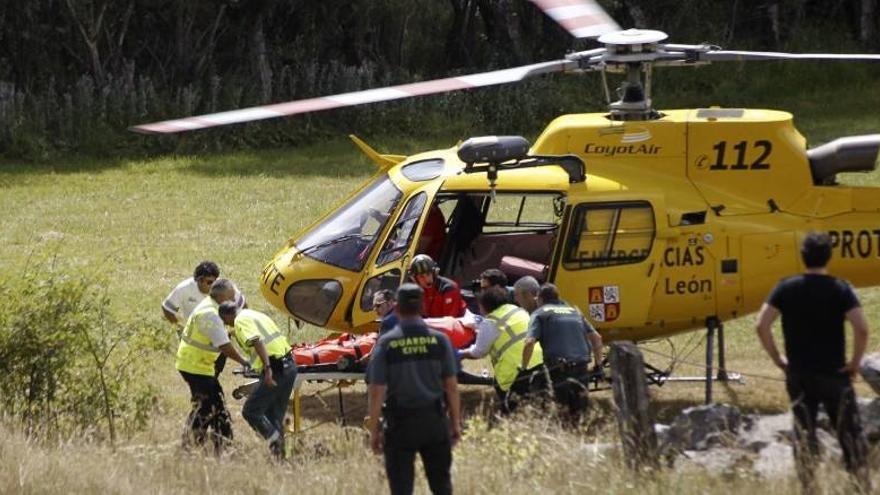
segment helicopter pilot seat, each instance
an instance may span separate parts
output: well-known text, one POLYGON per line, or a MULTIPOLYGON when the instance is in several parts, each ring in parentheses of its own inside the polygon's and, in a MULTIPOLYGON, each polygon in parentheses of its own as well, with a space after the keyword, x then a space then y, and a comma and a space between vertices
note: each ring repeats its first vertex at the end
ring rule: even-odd
POLYGON ((543 283, 547 280, 548 267, 547 265, 537 262, 513 256, 503 256, 500 265, 500 270, 506 274, 510 283, 524 276, 533 276, 539 283, 543 283))

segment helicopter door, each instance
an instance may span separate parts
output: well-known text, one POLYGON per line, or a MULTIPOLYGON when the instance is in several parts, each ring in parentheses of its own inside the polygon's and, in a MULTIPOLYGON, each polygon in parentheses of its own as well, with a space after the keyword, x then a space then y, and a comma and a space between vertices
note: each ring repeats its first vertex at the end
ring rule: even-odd
POLYGON ((651 200, 582 203, 572 206, 565 216, 563 244, 557 247, 555 270, 551 275, 552 281, 558 286, 562 298, 579 307, 594 325, 600 328, 644 326, 651 303, 651 295, 657 278, 660 250, 653 247, 656 235, 655 204, 651 200))
POLYGON ((420 188, 411 193, 409 198, 388 231, 381 248, 369 261, 351 313, 352 319, 352 326, 356 328, 371 324, 378 319, 372 304, 374 293, 383 289, 396 290, 401 283, 418 242, 419 226, 429 210, 426 206, 430 204, 440 185, 438 180, 420 188))

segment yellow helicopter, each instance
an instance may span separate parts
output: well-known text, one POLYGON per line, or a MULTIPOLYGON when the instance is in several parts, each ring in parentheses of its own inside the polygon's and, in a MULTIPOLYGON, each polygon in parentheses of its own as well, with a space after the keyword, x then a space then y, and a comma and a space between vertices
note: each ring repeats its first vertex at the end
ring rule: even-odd
POLYGON ((662 31, 620 29, 592 0, 533 0, 576 37, 598 37, 600 48, 569 54, 563 59, 491 72, 310 99, 137 126, 135 132, 169 133, 469 88, 515 82, 531 76, 557 72, 600 72, 608 96, 607 73, 624 75, 619 97, 606 112, 558 116, 532 144, 516 136, 472 138, 455 147, 407 156, 380 154, 352 135, 352 139, 377 166, 379 172, 335 209, 289 240, 262 271, 262 293, 271 304, 298 320, 337 331, 366 332, 377 328, 371 302, 375 291, 400 285, 413 256, 424 251, 434 256, 444 275, 465 284, 488 268, 501 268, 512 280, 526 274, 557 285, 563 298, 580 308, 607 340, 642 340, 708 327, 707 358, 711 370, 713 332, 725 321, 755 311, 778 280, 802 269, 797 245, 807 231, 828 231, 836 245, 830 271, 860 287, 880 285, 880 188, 839 185, 836 173, 873 171, 880 148, 880 134, 843 138, 809 150, 789 113, 774 110, 731 108, 656 110, 651 104, 651 75, 653 67, 698 65, 713 62, 755 60, 793 60, 880 61, 880 55, 810 54, 721 50, 718 46, 668 44, 662 31), (441 218, 441 229, 427 227, 441 218))

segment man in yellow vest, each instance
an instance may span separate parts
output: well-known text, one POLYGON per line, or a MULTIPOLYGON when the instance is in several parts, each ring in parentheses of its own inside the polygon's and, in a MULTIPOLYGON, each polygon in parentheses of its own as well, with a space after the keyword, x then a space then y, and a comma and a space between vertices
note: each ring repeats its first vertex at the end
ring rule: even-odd
POLYGON ((253 369, 262 374, 257 387, 248 397, 243 407, 242 414, 252 428, 269 442, 270 450, 277 460, 283 460, 285 454, 284 443, 284 418, 295 383, 297 373, 295 361, 290 353, 291 346, 272 319, 266 314, 249 309, 241 309, 232 301, 226 301, 219 306, 219 314, 225 324, 234 328, 233 334, 237 344, 245 353, 253 364, 253 369))
POLYGON ((506 288, 493 286, 483 290, 479 296, 478 301, 481 312, 485 317, 478 326, 476 343, 460 353, 462 358, 477 359, 489 354, 495 377, 495 389, 501 401, 501 409, 503 413, 512 412, 517 406, 516 395, 526 395, 529 391, 533 375, 540 376, 539 370, 543 362, 542 352, 538 345, 533 352, 524 372, 520 370, 521 359, 529 322, 529 314, 523 309, 508 302, 509 295, 506 288))
POLYGON ((218 279, 210 286, 209 295, 195 307, 184 328, 176 355, 176 368, 190 387, 193 406, 187 420, 187 436, 184 444, 188 446, 193 439, 197 445, 203 445, 206 441, 209 429, 213 430, 211 438, 217 454, 232 438, 232 431, 229 413, 225 406, 223 390, 215 374, 215 362, 221 353, 246 366, 250 365, 232 345, 218 312, 219 303, 235 300, 235 286, 227 279, 218 279))

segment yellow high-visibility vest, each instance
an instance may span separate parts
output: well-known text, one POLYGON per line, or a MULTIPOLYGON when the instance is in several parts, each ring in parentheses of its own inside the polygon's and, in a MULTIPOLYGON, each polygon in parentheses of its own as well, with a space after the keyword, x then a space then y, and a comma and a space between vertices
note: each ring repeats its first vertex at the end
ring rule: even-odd
POLYGON ((234 327, 234 335, 238 345, 246 355, 255 371, 262 371, 263 364, 250 342, 257 338, 262 341, 269 357, 284 358, 289 352, 291 347, 286 337, 282 334, 273 320, 267 314, 248 309, 242 309, 236 317, 234 327))
MULTIPOLYGON (((487 315, 487 319, 495 324, 500 334, 493 344, 490 350, 490 359, 492 364, 496 382, 501 390, 506 391, 510 389, 518 372, 518 367, 521 363, 530 317, 527 311, 517 306, 510 304, 504 304, 487 315)), ((540 344, 536 343, 528 365, 530 369, 543 363, 543 353, 540 344)))
POLYGON ((209 337, 201 331, 203 320, 212 314, 219 318, 218 309, 219 305, 210 297, 206 297, 203 301, 198 304, 190 316, 182 333, 176 356, 176 368, 181 371, 198 375, 215 376, 214 364, 220 353, 219 348, 214 347, 209 337))

